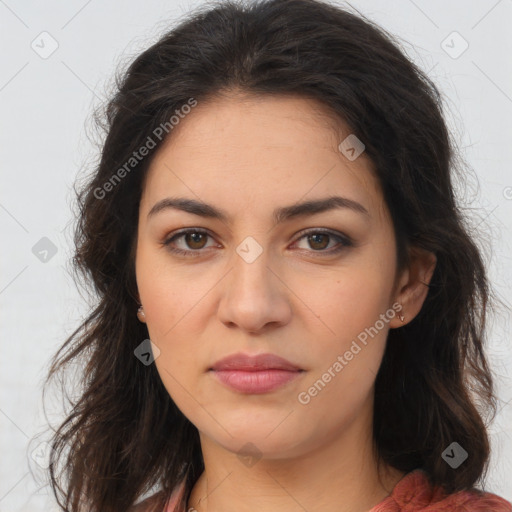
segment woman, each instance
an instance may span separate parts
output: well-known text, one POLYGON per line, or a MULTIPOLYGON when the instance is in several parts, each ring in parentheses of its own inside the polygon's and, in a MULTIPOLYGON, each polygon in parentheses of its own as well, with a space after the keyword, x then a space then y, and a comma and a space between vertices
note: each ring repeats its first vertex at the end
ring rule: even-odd
POLYGON ((129 67, 106 111, 108 131, 98 168, 80 194, 75 263, 97 291, 97 306, 56 355, 49 377, 82 356, 84 389, 72 412, 56 433, 52 447, 50 471, 53 489, 63 511, 231 511, 371 511, 512 510, 508 501, 475 488, 483 480, 490 452, 484 418, 495 411, 494 387, 483 346, 486 308, 491 295, 481 255, 465 227, 451 187, 456 153, 444 123, 438 89, 377 26, 339 8, 314 0, 272 0, 244 5, 226 2, 196 13, 139 56, 129 67), (58 486, 57 465, 67 447, 66 482, 58 486))

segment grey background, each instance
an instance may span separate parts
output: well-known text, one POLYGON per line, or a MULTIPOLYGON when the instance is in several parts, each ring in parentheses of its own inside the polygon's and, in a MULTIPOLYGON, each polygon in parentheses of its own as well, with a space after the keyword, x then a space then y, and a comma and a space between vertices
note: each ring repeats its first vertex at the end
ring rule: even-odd
MULTIPOLYGON (((174 21, 202 2, 168 1, 84 1, 56 2, 0 0, 1 67, 0 82, 1 154, 0 221, 2 240, 0 263, 0 319, 1 325, 0 394, 0 512, 58 510, 44 482, 44 443, 48 419, 56 427, 61 416, 61 397, 54 392, 46 398, 48 418, 43 415, 41 390, 49 359, 86 312, 86 303, 76 290, 68 271, 71 253, 72 185, 81 168, 90 169, 98 153, 90 139, 92 110, 106 98, 117 65, 126 63, 155 40, 174 21), (59 47, 48 56, 53 44, 59 47)), ((451 1, 399 0, 391 2, 354 0, 351 5, 403 40, 406 52, 432 77, 445 96, 449 124, 472 170, 468 188, 459 194, 486 247, 485 254, 493 286, 507 306, 491 321, 489 335, 489 357, 499 380, 499 414, 490 429, 494 453, 486 488, 512 501, 512 362, 510 312, 511 297, 512 181, 511 165, 512 69, 512 32, 508 31, 512 20, 512 0, 451 1)))

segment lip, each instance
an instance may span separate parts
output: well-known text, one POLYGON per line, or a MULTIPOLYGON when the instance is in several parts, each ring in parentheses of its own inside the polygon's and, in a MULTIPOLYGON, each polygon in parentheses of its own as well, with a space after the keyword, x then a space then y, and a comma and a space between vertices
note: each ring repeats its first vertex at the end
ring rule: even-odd
POLYGON ((228 356, 217 361, 209 370, 219 371, 226 370, 258 371, 265 370, 278 370, 297 371, 301 370, 299 367, 289 361, 274 354, 268 353, 253 355, 244 354, 239 352, 228 356))
POLYGON ((253 356, 241 353, 237 353, 229 356, 218 361, 209 369, 221 382, 232 389, 244 393, 249 393, 253 394, 270 392, 282 386, 298 377, 305 371, 289 361, 274 354, 261 354, 253 356))

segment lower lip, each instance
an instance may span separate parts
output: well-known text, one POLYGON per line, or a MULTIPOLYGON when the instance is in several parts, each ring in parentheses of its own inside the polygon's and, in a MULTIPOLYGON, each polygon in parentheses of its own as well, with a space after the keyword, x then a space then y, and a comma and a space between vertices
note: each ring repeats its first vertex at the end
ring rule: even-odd
POLYGON ((303 371, 292 371, 273 369, 268 370, 254 371, 232 370, 212 370, 219 380, 231 388, 244 393, 263 393, 272 391, 282 386, 301 375, 303 371))

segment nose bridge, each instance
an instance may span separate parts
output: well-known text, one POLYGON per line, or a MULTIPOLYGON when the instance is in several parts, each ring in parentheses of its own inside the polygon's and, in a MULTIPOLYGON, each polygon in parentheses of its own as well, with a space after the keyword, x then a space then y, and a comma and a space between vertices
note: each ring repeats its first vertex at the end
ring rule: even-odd
POLYGON ((286 288, 281 285, 272 267, 271 256, 271 250, 258 242, 255 237, 248 236, 236 247, 233 255, 232 270, 223 290, 219 310, 220 319, 227 324, 234 324, 247 331, 256 332, 269 323, 285 324, 289 321, 291 312, 290 305, 285 292, 286 288))
MULTIPOLYGON (((246 286, 249 292, 255 290, 262 291, 261 289, 268 285, 268 278, 270 258, 270 250, 266 241, 261 243, 252 236, 247 236, 236 247, 233 264, 234 266, 232 279, 235 284, 240 284, 242 289, 246 286)), ((264 236, 260 236, 260 241, 264 236)))

